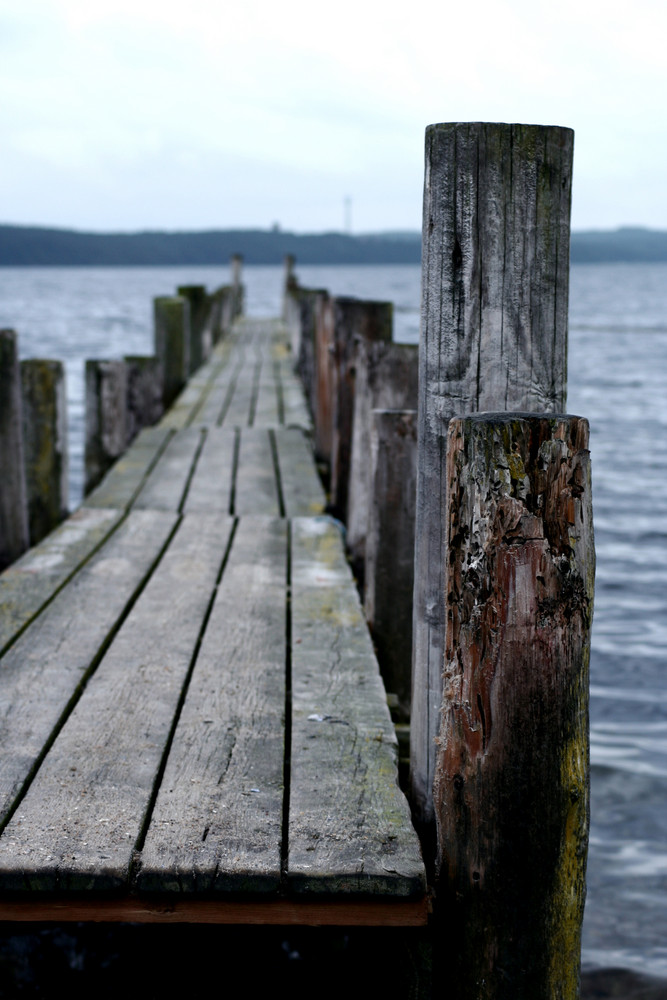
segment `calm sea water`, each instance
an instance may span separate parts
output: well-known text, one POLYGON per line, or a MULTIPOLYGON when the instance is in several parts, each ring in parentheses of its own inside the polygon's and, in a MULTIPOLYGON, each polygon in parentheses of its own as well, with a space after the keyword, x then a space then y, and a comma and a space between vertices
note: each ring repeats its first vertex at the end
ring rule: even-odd
MULTIPOLYGON (((667 265, 589 265, 571 269, 568 411, 590 418, 597 561, 596 601, 591 670, 592 819, 584 941, 584 967, 619 967, 667 977, 667 265)), ((71 433, 72 503, 78 503, 82 489, 83 360, 152 352, 152 296, 172 293, 178 284, 203 283, 212 289, 230 279, 224 270, 213 268, 61 269, 0 268, 0 325, 18 330, 21 357, 53 357, 66 361, 71 433)), ((395 340, 418 340, 420 281, 418 266, 370 267, 299 267, 302 285, 395 302, 395 340)), ((247 309, 253 315, 275 316, 279 310, 282 268, 246 267, 247 309)))

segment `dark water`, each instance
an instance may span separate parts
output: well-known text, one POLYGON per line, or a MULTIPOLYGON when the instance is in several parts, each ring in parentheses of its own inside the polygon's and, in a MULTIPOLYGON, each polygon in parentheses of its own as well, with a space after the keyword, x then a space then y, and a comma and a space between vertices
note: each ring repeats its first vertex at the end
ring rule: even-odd
MULTIPOLYGON (((667 627, 667 265, 592 265, 571 269, 568 410, 590 419, 597 557, 596 599, 591 672, 592 823, 583 955, 587 996, 667 997, 667 627)), ((49 356, 66 360, 69 386, 74 501, 80 496, 83 406, 83 359, 152 352, 151 300, 154 295, 171 294, 180 283, 205 283, 211 288, 228 281, 228 273, 212 268, 70 269, 0 269, 0 324, 18 329, 22 356, 49 356)), ((395 340, 418 340, 420 284, 419 267, 300 267, 297 274, 304 285, 329 288, 333 292, 395 302, 395 340)), ((256 268, 245 270, 249 313, 275 316, 279 310, 282 268, 256 268)))

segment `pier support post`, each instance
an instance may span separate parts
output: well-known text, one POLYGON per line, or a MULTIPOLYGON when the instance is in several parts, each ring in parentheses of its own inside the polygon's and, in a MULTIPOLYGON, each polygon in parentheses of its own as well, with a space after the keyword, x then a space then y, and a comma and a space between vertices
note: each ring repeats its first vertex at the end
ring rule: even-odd
POLYGON ((87 360, 85 367, 85 458, 84 497, 94 489, 114 462, 124 453, 127 443, 127 368, 123 360, 87 360))
POLYGON ((244 310, 244 288, 242 282, 242 272, 243 258, 241 254, 235 253, 231 258, 232 280, 233 299, 232 314, 232 320, 243 314, 244 310))
POLYGON ((314 366, 311 404, 313 412, 315 436, 314 444, 316 457, 330 469, 332 441, 332 373, 334 345, 334 317, 333 300, 328 294, 315 297, 314 350, 314 366))
POLYGON ((290 309, 290 297, 296 290, 298 286, 297 280, 294 273, 295 257, 291 254, 285 254, 284 259, 283 294, 282 299, 282 319, 287 322, 290 309))
POLYGON ((23 434, 30 544, 35 545, 61 522, 68 514, 68 455, 66 385, 64 365, 61 361, 30 359, 21 362, 23 434))
MULTIPOLYGON (((375 409, 386 410, 417 409, 418 349, 416 344, 389 343, 380 341, 359 345, 355 360, 355 380, 353 421, 347 515, 347 546, 351 555, 355 574, 363 587, 365 549, 371 492, 370 464, 368 460, 370 449, 371 412, 375 409)), ((412 607, 412 594, 409 598, 410 614, 412 607)), ((414 575, 411 568, 410 580, 414 575)), ((414 508, 415 496, 411 502, 414 508)))
POLYGON ((163 369, 159 359, 154 356, 125 356, 124 360, 127 371, 126 442, 128 446, 144 427, 152 426, 160 420, 164 412, 163 397, 163 369))
POLYGON ((0 483, 0 570, 4 569, 22 554, 29 547, 29 532, 22 432, 21 382, 18 355, 17 337, 13 330, 0 330, 0 453, 3 457, 3 471, 0 483))
POLYGON ((594 553, 587 421, 579 417, 483 413, 450 421, 447 464, 447 589, 443 603, 447 610, 442 702, 434 790, 437 825, 437 897, 442 932, 434 949, 438 961, 444 965, 448 997, 457 1000, 577 1000, 588 831, 588 675, 594 579, 594 553))
POLYGON ((393 303, 362 300, 349 297, 334 297, 333 302, 333 353, 331 357, 331 479, 330 484, 331 508, 334 515, 346 524, 347 520, 355 390, 356 357, 361 344, 378 341, 391 342, 393 326, 393 303))
POLYGON ((154 318, 155 354, 162 366, 164 377, 164 392, 163 401, 165 409, 170 406, 183 388, 189 371, 190 313, 189 302, 181 296, 159 297, 154 299, 154 318))
POLYGON ((415 819, 430 828, 433 818, 432 791, 437 730, 441 702, 445 620, 444 495, 447 421, 455 414, 485 410, 526 410, 561 413, 565 407, 570 203, 573 132, 559 127, 472 123, 434 125, 427 128, 423 228, 417 502, 415 568, 413 678, 410 788, 415 819))
POLYGON ((365 611, 377 652, 386 690, 398 697, 397 722, 408 722, 410 717, 412 631, 412 604, 414 561, 414 532, 417 450, 417 414, 415 410, 373 410, 371 416, 370 453, 370 471, 371 491, 366 550, 364 600, 365 611))
POLYGON ((206 322, 209 310, 209 297, 204 285, 183 285, 177 287, 177 294, 187 299, 190 305, 190 333, 188 367, 188 376, 197 370, 209 356, 212 344, 211 332, 206 330, 206 322), (208 336, 204 335, 208 332, 208 336))

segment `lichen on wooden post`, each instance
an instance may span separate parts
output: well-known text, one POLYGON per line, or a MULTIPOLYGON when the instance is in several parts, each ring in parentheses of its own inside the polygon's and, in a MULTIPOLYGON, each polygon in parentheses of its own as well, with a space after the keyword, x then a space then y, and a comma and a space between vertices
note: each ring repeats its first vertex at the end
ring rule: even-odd
POLYGON ((594 580, 594 552, 587 422, 581 417, 487 413, 453 419, 449 425, 446 489, 448 499, 446 629, 441 718, 434 787, 437 828, 437 895, 443 930, 437 949, 454 1000, 577 1000, 588 830, 588 676, 594 580))
POLYGON ((571 129, 547 126, 472 123, 432 125, 426 130, 419 391, 419 459, 416 525, 413 680, 410 781, 413 810, 418 822, 430 827, 433 816, 432 793, 435 736, 438 728, 444 634, 445 561, 443 555, 445 451, 446 423, 453 415, 475 411, 518 410, 561 413, 565 407, 569 254, 569 225, 573 138, 571 129))
POLYGON ((5 329, 0 331, 0 453, 3 458, 2 479, 0 483, 0 570, 9 565, 29 547, 29 533, 23 447, 21 385, 16 332, 5 329))
POLYGON ((65 370, 62 362, 53 360, 29 359, 21 362, 23 434, 30 542, 34 546, 60 523, 68 514, 68 470, 67 409, 65 385, 65 370))
POLYGON ((170 407, 185 384, 189 371, 190 327, 190 308, 188 300, 181 296, 159 297, 154 299, 154 320, 155 354, 161 363, 164 376, 164 395, 163 400, 165 408, 170 407))

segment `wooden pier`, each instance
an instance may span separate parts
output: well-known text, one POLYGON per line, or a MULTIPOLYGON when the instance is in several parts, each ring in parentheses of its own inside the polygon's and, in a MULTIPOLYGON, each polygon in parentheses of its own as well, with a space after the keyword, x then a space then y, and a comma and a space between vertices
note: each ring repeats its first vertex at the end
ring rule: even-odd
POLYGON ((325 499, 313 460, 308 413, 279 322, 242 320, 197 371, 158 426, 144 430, 76 513, 5 572, 0 583, 2 673, 0 741, 0 920, 83 920, 411 926, 427 920, 426 875, 408 807, 396 781, 396 742, 382 682, 337 523, 324 515, 325 499))

